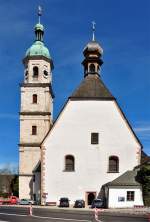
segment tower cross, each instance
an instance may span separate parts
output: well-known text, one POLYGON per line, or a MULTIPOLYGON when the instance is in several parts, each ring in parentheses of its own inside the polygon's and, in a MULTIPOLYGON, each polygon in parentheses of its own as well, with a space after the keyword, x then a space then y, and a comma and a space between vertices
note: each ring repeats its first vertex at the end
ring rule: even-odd
POLYGON ((42 8, 39 4, 38 9, 38 13, 39 23, 40 25, 40 18, 42 15, 42 8))
POLYGON ((94 20, 92 23, 92 29, 93 35, 92 40, 95 41, 95 26, 96 24, 94 20))

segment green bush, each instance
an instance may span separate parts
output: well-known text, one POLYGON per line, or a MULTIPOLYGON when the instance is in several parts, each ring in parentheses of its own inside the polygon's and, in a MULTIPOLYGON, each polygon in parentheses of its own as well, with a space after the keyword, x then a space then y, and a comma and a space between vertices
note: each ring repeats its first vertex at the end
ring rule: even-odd
POLYGON ((150 206, 150 165, 145 165, 143 166, 142 166, 140 170, 137 173, 137 180, 140 184, 141 182, 143 194, 144 205, 146 206, 150 206))

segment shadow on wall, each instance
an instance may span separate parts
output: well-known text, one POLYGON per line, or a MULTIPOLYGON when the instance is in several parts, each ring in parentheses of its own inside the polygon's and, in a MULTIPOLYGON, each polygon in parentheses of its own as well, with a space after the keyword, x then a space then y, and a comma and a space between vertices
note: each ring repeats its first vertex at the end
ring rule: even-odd
POLYGON ((98 199, 102 199, 104 204, 104 207, 107 208, 108 208, 108 187, 105 185, 103 185, 100 190, 100 192, 99 192, 97 197, 98 199))

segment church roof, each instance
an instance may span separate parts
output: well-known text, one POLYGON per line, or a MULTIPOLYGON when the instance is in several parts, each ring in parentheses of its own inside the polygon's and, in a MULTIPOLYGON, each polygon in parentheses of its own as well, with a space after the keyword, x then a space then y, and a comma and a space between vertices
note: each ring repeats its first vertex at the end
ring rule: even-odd
POLYGON ((123 174, 111 182, 107 183, 106 185, 110 187, 113 186, 140 186, 140 183, 136 181, 137 171, 135 170, 131 171, 127 171, 123 174))
POLYGON ((69 98, 80 99, 100 99, 105 100, 111 99, 111 100, 115 99, 111 93, 104 84, 102 80, 101 79, 98 75, 94 75, 90 74, 92 75, 87 75, 80 84, 78 88, 77 88, 69 98))

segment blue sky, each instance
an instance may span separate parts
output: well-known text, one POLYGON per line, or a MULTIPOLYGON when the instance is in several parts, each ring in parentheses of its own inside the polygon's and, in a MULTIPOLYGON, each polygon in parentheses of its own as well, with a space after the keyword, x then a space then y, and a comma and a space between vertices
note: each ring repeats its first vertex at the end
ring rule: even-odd
POLYGON ((102 73, 102 79, 116 98, 144 147, 145 151, 150 155, 150 12, 150 0, 128 0, 124 1, 118 0, 92 0, 94 1, 86 0, 21 0, 0 0, 0 10, 1 22, 0 31, 1 35, 0 40, 0 99, 1 103, 0 108, 0 168, 7 164, 15 167, 18 163, 19 124, 20 89, 19 85, 23 80, 23 69, 22 60, 28 47, 33 43, 34 39, 33 27, 38 22, 36 11, 39 4, 42 6, 43 10, 42 22, 45 27, 45 33, 44 40, 49 49, 54 62, 55 68, 53 72, 53 86, 55 94, 54 109, 54 116, 56 117, 67 98, 78 85, 83 77, 83 69, 81 65, 83 58, 82 51, 87 42, 92 39, 91 26, 93 19, 96 23, 96 38, 101 45, 104 51, 102 73))

